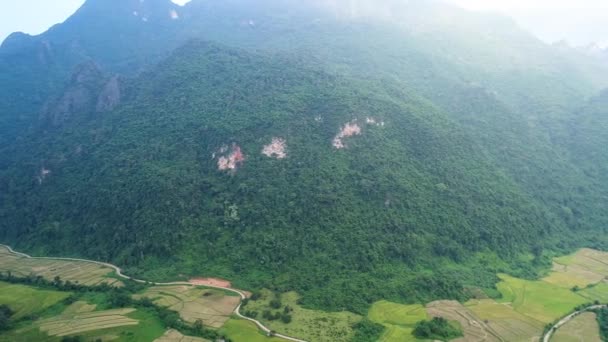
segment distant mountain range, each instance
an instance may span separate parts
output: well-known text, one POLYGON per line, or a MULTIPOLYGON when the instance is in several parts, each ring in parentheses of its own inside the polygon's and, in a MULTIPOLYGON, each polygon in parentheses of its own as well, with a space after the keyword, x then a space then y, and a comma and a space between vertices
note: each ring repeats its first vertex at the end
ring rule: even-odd
POLYGON ((544 44, 504 17, 469 12, 436 1, 382 2, 375 8, 348 7, 346 2, 307 2, 287 0, 194 0, 181 8, 167 0, 88 0, 72 17, 39 36, 12 34, 0 47, 0 240, 32 253, 70 255, 111 261, 135 276, 161 280, 190 274, 230 278, 238 288, 295 290, 302 294, 302 304, 316 308, 365 312, 369 304, 381 298, 397 301, 426 301, 438 298, 467 298, 474 287, 493 293, 497 271, 531 278, 550 265, 550 256, 584 246, 607 249, 608 119, 607 108, 608 60, 573 48, 544 44))

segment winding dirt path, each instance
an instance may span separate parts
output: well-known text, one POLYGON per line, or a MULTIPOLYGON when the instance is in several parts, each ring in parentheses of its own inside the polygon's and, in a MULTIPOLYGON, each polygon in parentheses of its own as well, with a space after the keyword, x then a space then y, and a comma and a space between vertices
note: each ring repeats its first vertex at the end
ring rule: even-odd
MULTIPOLYGON (((162 286, 169 285, 179 285, 194 286, 194 284, 187 282, 172 282, 164 283, 150 282, 130 277, 122 273, 122 269, 112 264, 85 259, 71 258, 43 257, 33 257, 29 255, 15 251, 9 246, 0 244, 0 247, 5 247, 11 253, 18 256, 29 259, 53 260, 74 261, 91 263, 107 267, 113 269, 119 277, 140 283, 146 283, 152 285, 162 286)), ((267 334, 271 334, 271 330, 259 321, 245 316, 240 313, 240 310, 242 305, 242 301, 247 298, 246 294, 243 291, 235 289, 211 285, 204 285, 207 287, 229 291, 237 294, 241 297, 241 301, 234 312, 239 318, 247 320, 253 323, 267 334)), ((281 338, 289 341, 298 342, 307 342, 307 341, 276 333, 272 336, 281 338)))
POLYGON ((608 305, 592 305, 583 309, 570 314, 563 318, 550 328, 547 332, 543 337, 543 342, 549 342, 554 333, 561 327, 580 314, 588 311, 608 307, 608 305))

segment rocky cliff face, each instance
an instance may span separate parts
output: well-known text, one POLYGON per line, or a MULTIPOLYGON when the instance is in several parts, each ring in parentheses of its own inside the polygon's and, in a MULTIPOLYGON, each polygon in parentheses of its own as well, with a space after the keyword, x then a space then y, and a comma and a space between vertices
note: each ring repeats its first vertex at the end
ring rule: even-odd
POLYGON ((113 76, 105 85, 98 96, 96 108, 97 113, 110 111, 120 104, 121 100, 121 89, 120 80, 118 76, 113 76))
POLYGON ((50 99, 43 108, 41 118, 44 124, 48 124, 53 127, 57 127, 76 117, 81 117, 90 115, 93 113, 100 113, 109 111, 115 108, 120 102, 121 96, 119 76, 106 77, 95 62, 89 61, 76 67, 68 84, 60 96, 50 99))

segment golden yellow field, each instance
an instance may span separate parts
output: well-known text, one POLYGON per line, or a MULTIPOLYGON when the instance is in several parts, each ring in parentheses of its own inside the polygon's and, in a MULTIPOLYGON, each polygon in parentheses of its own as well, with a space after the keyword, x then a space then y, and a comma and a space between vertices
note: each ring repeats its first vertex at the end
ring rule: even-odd
POLYGON ((599 330, 599 326, 597 322, 595 313, 587 312, 578 316, 567 323, 556 332, 551 341, 554 342, 600 342, 601 340, 599 330))
POLYGON ((131 308, 100 311, 93 311, 95 306, 80 302, 76 302, 60 315, 52 318, 43 320, 39 322, 39 329, 51 336, 61 336, 75 335, 86 332, 112 328, 139 324, 138 320, 126 316, 136 310, 131 308))
POLYGON ((202 320, 204 325, 209 327, 220 328, 230 317, 240 302, 240 297, 236 296, 227 295, 224 291, 199 287, 182 285, 174 286, 157 286, 149 288, 143 294, 135 296, 138 298, 145 297, 150 298, 157 304, 178 312, 185 321, 192 323, 199 319, 202 320))
POLYGON ((178 331, 173 329, 169 329, 163 336, 153 341, 156 342, 210 342, 207 340, 202 338, 196 337, 185 336, 178 331))

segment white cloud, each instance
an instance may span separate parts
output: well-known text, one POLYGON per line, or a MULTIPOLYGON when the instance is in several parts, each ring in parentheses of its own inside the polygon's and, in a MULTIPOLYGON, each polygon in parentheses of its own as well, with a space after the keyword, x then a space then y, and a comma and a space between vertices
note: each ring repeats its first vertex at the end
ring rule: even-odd
POLYGON ((548 42, 552 42, 565 39, 574 45, 585 45, 595 42, 604 45, 608 42, 608 25, 604 24, 608 21, 608 1, 604 0, 443 0, 465 8, 478 11, 489 11, 498 12, 513 17, 521 26, 535 34, 540 38, 548 42))
POLYGON ((544 10, 548 9, 553 11, 556 10, 581 9, 597 10, 608 9, 608 2, 603 0, 447 0, 469 9, 478 10, 518 11, 531 11, 544 10))
POLYGON ((178 5, 183 6, 187 3, 191 1, 192 0, 170 0, 174 3, 178 5))

